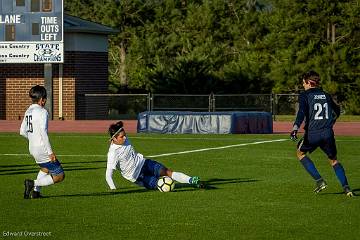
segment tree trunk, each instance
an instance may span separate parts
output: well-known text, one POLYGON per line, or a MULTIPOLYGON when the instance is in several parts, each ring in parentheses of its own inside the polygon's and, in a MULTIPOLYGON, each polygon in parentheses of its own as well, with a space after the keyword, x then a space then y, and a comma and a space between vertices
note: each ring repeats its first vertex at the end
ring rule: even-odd
POLYGON ((120 85, 122 88, 127 86, 128 85, 127 81, 126 70, 126 53, 125 48, 123 43, 121 43, 120 48, 120 85))

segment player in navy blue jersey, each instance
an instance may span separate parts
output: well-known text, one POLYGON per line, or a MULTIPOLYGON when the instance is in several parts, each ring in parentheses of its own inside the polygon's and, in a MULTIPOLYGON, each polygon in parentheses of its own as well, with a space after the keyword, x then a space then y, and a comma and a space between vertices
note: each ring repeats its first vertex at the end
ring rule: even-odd
POLYGON ((303 138, 299 141, 297 151, 297 156, 300 161, 306 170, 313 178, 316 182, 316 186, 313 192, 318 193, 327 187, 327 184, 321 176, 310 158, 305 154, 312 152, 319 147, 327 156, 334 170, 337 177, 343 188, 346 195, 350 197, 354 195, 350 188, 346 177, 344 168, 337 159, 337 150, 333 130, 333 126, 340 113, 340 107, 335 103, 330 95, 319 88, 320 80, 319 74, 314 71, 309 71, 303 75, 302 80, 305 91, 299 95, 299 109, 290 136, 293 141, 297 141, 297 133, 303 121, 305 120, 305 124, 304 128, 305 132, 303 138))

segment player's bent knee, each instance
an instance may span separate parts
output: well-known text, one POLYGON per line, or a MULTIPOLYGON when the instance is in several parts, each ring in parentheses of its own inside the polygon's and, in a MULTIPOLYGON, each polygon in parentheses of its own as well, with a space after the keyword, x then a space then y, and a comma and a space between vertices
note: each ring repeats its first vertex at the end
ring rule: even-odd
POLYGON ((305 153, 298 150, 297 151, 297 156, 298 160, 302 160, 305 156, 305 153))
POLYGON ((159 176, 166 176, 167 174, 168 169, 166 168, 160 168, 159 172, 159 176))
POLYGON ((331 165, 332 166, 336 165, 338 162, 336 159, 329 159, 329 161, 331 165))
POLYGON ((169 177, 171 177, 173 172, 171 169, 166 169, 166 174, 165 175, 169 177))
POLYGON ((41 171, 48 174, 49 172, 50 171, 46 168, 41 168, 41 171))
POLYGON ((64 180, 65 179, 65 175, 63 172, 63 174, 52 176, 53 178, 54 183, 58 183, 64 180))

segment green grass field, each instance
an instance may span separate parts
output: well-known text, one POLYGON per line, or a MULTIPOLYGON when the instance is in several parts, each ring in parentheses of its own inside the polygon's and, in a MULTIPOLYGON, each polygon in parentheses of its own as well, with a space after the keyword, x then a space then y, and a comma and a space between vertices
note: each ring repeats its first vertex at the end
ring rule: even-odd
MULTIPOLYGON (((297 161, 295 155, 295 144, 289 140, 273 142, 271 140, 288 139, 288 135, 129 135, 138 152, 148 156, 233 145, 237 146, 152 158, 171 168, 192 175, 198 175, 210 185, 211 189, 203 190, 177 185, 174 192, 166 193, 145 190, 122 179, 118 172, 114 177, 118 190, 114 191, 108 190, 104 177, 108 144, 106 135, 51 134, 50 138, 55 152, 61 161, 66 172, 65 182, 42 189, 45 199, 23 200, 23 182, 25 178, 35 178, 38 171, 33 159, 28 155, 27 141, 16 134, 0 134, 0 173, 1 193, 0 238, 5 239, 7 234, 22 233, 50 232, 50 236, 41 239, 222 239, 360 239, 360 197, 349 198, 344 195, 333 171, 323 154, 319 150, 310 155, 328 184, 328 188, 316 196, 312 191, 315 184, 297 161), (258 144, 247 144, 261 141, 271 141, 258 144)), ((360 194, 360 137, 338 137, 338 156, 347 171, 348 179, 356 193, 360 194)))

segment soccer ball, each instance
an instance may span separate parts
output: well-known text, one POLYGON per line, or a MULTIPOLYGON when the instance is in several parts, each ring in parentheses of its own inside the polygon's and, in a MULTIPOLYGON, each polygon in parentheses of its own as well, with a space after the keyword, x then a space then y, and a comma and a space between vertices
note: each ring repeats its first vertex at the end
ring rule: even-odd
POLYGON ((169 192, 173 190, 175 186, 175 183, 173 179, 167 176, 163 176, 159 178, 157 182, 157 187, 159 191, 164 192, 169 192))

